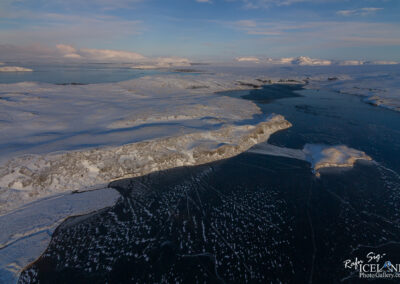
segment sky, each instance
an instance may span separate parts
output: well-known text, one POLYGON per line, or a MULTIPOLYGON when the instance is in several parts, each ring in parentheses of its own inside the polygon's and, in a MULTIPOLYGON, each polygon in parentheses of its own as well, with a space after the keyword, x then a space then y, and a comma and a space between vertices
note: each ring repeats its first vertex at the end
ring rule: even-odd
POLYGON ((244 56, 271 57, 275 58, 298 56, 343 60, 349 59, 368 60, 391 60, 400 61, 400 0, 179 0, 0 0, 0 60, 23 54, 27 56, 54 54, 77 56, 75 51, 81 49, 85 52, 96 49, 119 50, 131 52, 139 57, 175 56, 208 60, 228 60, 232 58, 244 56), (68 53, 68 46, 75 49, 68 53))

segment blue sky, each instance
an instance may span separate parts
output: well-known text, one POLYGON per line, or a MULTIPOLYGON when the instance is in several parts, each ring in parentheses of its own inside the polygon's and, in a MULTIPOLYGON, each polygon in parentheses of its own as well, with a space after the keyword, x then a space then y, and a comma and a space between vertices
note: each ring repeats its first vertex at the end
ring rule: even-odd
POLYGON ((35 52, 39 49, 51 48, 58 44, 66 44, 81 48, 90 48, 113 49, 131 51, 150 56, 180 56, 198 59, 216 59, 223 60, 241 56, 284 57, 304 55, 314 57, 333 59, 400 60, 400 1, 395 0, 196 0, 22 0, 0 0, 0 45, 13 45, 30 48, 35 52))

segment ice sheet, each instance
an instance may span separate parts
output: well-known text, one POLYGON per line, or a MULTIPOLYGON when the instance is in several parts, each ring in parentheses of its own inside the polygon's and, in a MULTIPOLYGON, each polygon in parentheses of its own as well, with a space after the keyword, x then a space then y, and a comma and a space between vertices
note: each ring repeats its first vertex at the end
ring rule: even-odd
POLYGON ((120 196, 118 192, 111 188, 98 189, 100 190, 86 192, 77 194, 71 194, 71 192, 66 192, 28 204, 18 209, 0 217, 0 283, 11 283, 16 282, 22 269, 43 253, 51 239, 51 236, 56 227, 69 216, 86 214, 100 209, 114 205, 120 196))

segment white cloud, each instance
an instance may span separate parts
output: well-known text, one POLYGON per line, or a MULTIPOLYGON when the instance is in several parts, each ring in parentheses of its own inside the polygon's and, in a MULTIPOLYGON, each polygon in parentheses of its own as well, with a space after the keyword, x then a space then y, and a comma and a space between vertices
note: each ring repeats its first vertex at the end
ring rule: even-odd
POLYGON ((237 29, 244 31, 248 34, 253 35, 268 36, 272 36, 281 35, 295 31, 313 28, 313 23, 305 23, 283 22, 268 22, 252 20, 242 20, 235 22, 232 26, 237 29))
POLYGON ((178 57, 147 57, 141 54, 135 52, 129 51, 105 49, 81 48, 77 48, 71 45, 65 44, 58 44, 53 48, 41 45, 29 45, 25 46, 5 45, 0 45, 0 58, 3 60, 17 60, 22 61, 31 60, 35 62, 49 61, 52 62, 66 62, 70 61, 75 62, 99 62, 122 63, 131 63, 140 68, 167 68, 179 66, 191 66, 189 59, 178 57))
POLYGON ((3 60, 15 60, 54 61, 76 60, 85 61, 121 62, 127 62, 125 63, 142 61, 147 59, 146 57, 136 52, 115 50, 83 48, 79 49, 71 45, 63 44, 57 44, 54 48, 43 45, 36 44, 34 45, 24 45, 20 46, 12 45, 0 45, 0 58, 3 60))
POLYGON ((134 52, 124 51, 113 50, 103 49, 94 49, 82 48, 84 49, 79 49, 79 55, 84 58, 86 59, 93 60, 116 61, 130 61, 132 62, 144 59, 145 57, 142 55, 134 52))
POLYGON ((292 22, 286 21, 274 22, 251 20, 250 19, 228 23, 223 24, 234 29, 242 31, 249 35, 257 36, 271 44, 275 44, 286 47, 293 46, 293 49, 299 48, 303 46, 315 47, 316 43, 320 45, 350 46, 365 45, 365 44, 377 46, 394 45, 400 45, 400 23, 384 23, 376 22, 354 21, 350 22, 342 21, 324 21, 292 22))
POLYGON ((63 44, 57 44, 56 47, 61 53, 66 54, 71 54, 76 53, 77 49, 72 46, 63 44))
POLYGON ((142 22, 138 20, 128 20, 117 17, 99 13, 95 14, 75 14, 71 13, 65 14, 55 13, 35 12, 24 10, 20 10, 9 13, 0 9, 0 17, 2 22, 9 26, 7 29, 0 29, 0 37, 2 43, 10 43, 18 45, 26 45, 35 42, 42 42, 51 45, 67 41, 84 45, 103 44, 139 35, 143 32, 142 22))
POLYGON ((196 2, 203 3, 212 3, 212 1, 210 0, 196 0, 196 2))
POLYGON ((298 3, 305 2, 326 2, 330 0, 242 0, 244 3, 244 7, 250 9, 269 8, 272 6, 287 6, 298 3))
POLYGON ((95 49, 85 48, 77 49, 70 45, 61 44, 57 44, 56 48, 63 58, 78 59, 83 59, 93 61, 107 61, 130 62, 134 62, 139 61, 145 59, 144 56, 135 52, 114 50, 104 49, 95 49))
POLYGON ((103 11, 107 10, 126 9, 135 9, 138 3, 145 1, 143 0, 83 0, 67 0, 69 1, 61 0, 43 0, 39 1, 35 0, 1 0, 8 2, 8 7, 11 8, 14 6, 22 6, 26 7, 31 5, 35 5, 35 7, 44 7, 50 10, 55 10, 60 9, 66 11, 81 11, 86 9, 103 11))
POLYGON ((337 11, 337 14, 343 16, 365 16, 373 14, 383 9, 384 8, 368 7, 364 7, 364 8, 348 10, 343 10, 337 11))

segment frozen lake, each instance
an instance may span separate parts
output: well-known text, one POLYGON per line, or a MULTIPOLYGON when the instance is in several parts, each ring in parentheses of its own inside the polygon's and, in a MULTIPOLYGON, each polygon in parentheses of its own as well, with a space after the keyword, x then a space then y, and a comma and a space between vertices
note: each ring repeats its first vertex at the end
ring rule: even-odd
POLYGON ((57 229, 46 252, 21 275, 20 282, 40 280, 51 282, 68 279, 73 281, 145 282, 206 281, 219 283, 246 282, 279 282, 288 283, 357 281, 357 275, 344 268, 344 260, 364 257, 370 251, 387 255, 393 263, 399 263, 400 241, 399 208, 400 184, 398 158, 400 154, 400 115, 396 112, 368 105, 358 97, 330 92, 308 90, 296 91, 297 88, 272 85, 261 90, 228 92, 223 94, 254 100, 265 113, 281 113, 293 123, 292 127, 272 135, 268 143, 284 148, 302 149, 305 144, 345 145, 363 151, 372 157, 375 162, 359 162, 350 170, 329 169, 322 171, 319 179, 313 174, 309 163, 295 159, 246 152, 233 158, 201 166, 177 168, 140 177, 113 182, 110 186, 116 188, 123 197, 114 207, 83 217, 70 218, 57 229))
MULTIPOLYGON (((83 84, 106 83, 118 82, 144 76, 163 73, 162 71, 131 69, 132 64, 99 63, 83 64, 46 64, 28 63, 30 62, 22 64, 25 68, 29 68, 33 70, 33 72, 0 72, 0 84, 8 83, 29 82, 38 82, 58 84, 83 84)), ((6 65, 22 65, 19 62, 15 63, 11 62, 6 65)))

